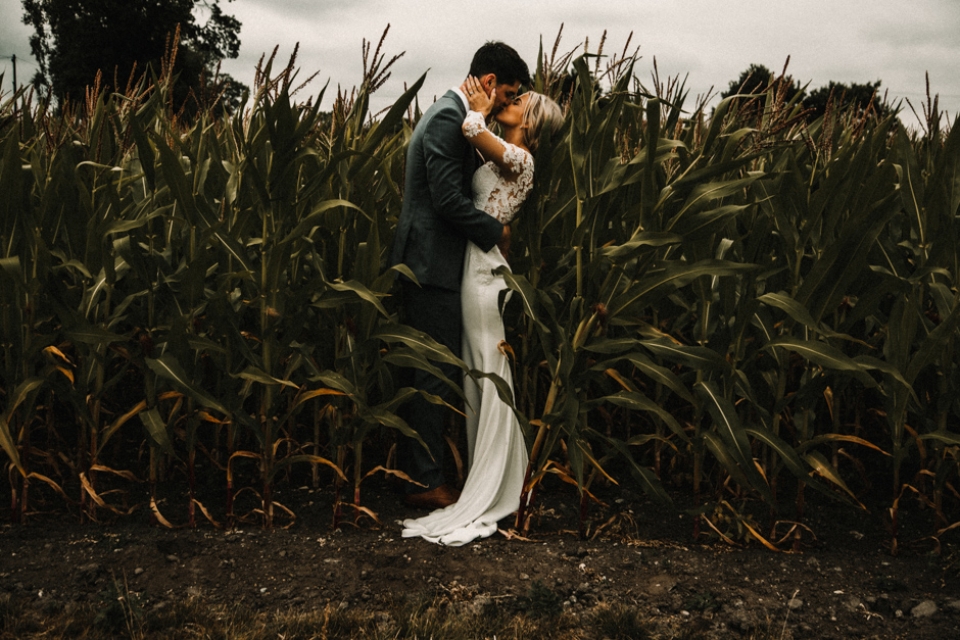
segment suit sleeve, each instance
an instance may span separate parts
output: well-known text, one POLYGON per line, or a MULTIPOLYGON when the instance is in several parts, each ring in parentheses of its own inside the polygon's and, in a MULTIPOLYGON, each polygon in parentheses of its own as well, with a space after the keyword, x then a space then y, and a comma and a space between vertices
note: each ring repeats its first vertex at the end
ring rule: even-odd
POLYGON ((471 200, 463 192, 463 161, 464 145, 468 144, 461 133, 462 117, 455 109, 444 109, 435 116, 424 138, 424 153, 427 177, 434 208, 445 221, 484 251, 489 251, 501 238, 503 225, 495 218, 476 208, 471 200))

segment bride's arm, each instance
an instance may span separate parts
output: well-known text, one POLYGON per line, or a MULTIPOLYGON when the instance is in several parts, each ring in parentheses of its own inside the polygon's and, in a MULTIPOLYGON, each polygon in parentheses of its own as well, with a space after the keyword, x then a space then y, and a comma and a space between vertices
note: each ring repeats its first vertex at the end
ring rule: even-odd
POLYGON ((471 77, 460 87, 469 100, 470 109, 462 125, 462 132, 470 144, 477 149, 485 160, 494 162, 500 169, 503 176, 508 179, 513 179, 523 172, 522 158, 518 158, 516 152, 510 153, 504 141, 486 128, 485 120, 491 111, 496 97, 496 89, 488 97, 477 82, 471 83, 471 77))
POLYGON ((489 131, 486 127, 482 113, 475 111, 470 111, 464 121, 462 127, 463 132, 469 143, 478 150, 485 160, 494 162, 500 169, 503 176, 511 180, 523 172, 522 157, 518 158, 516 149, 511 153, 503 140, 489 131))

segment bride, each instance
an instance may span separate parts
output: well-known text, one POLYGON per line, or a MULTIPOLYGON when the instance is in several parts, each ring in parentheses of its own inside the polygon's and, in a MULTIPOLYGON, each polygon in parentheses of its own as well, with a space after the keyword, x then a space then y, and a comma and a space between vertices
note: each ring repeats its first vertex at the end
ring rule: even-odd
MULTIPOLYGON (((500 400, 493 382, 485 378, 475 380, 467 376, 464 388, 467 404, 468 475, 460 497, 456 503, 417 519, 403 520, 403 537, 419 536, 431 542, 456 546, 493 534, 497 529, 497 521, 518 510, 527 460, 526 448, 518 421, 512 410, 500 400)), ((533 92, 524 93, 497 113, 494 119, 500 124, 502 139, 489 131, 484 123, 495 105, 495 90, 489 97, 476 78, 470 76, 460 88, 471 106, 462 125, 463 133, 486 162, 475 171, 472 183, 475 205, 504 224, 512 221, 533 186, 534 153, 544 126, 553 133, 562 125, 563 116, 559 106, 547 97, 533 92)), ((510 268, 505 257, 496 246, 487 253, 468 241, 461 286, 463 323, 462 358, 469 368, 500 376, 512 388, 512 375, 507 357, 500 347, 505 333, 499 306, 499 295, 506 287, 504 278, 492 272, 501 267, 510 268)))

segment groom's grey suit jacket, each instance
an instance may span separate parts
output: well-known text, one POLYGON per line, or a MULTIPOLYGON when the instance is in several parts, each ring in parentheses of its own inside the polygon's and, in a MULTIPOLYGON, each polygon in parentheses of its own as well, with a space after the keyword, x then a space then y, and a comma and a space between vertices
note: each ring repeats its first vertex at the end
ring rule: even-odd
POLYGON ((460 97, 451 89, 426 111, 415 128, 408 147, 406 159, 405 190, 391 257, 391 264, 406 263, 421 284, 456 291, 460 289, 466 241, 471 240, 484 251, 490 250, 501 238, 503 225, 493 217, 473 206, 471 183, 476 164, 476 153, 462 134, 461 126, 467 112, 460 97))

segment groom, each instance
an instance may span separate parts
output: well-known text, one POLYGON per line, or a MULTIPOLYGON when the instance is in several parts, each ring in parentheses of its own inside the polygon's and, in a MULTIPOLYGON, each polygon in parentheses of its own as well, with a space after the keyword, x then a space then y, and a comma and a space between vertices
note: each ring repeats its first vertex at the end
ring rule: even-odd
MULTIPOLYGON (((460 130, 468 109, 467 96, 454 87, 427 109, 414 130, 407 152, 404 196, 391 257, 391 265, 406 263, 420 284, 400 276, 404 323, 438 340, 460 358, 462 324, 460 290, 465 249, 468 239, 486 252, 497 244, 505 253, 509 245, 510 228, 473 205, 471 183, 478 157, 460 130)), ((443 474, 444 447, 443 430, 447 410, 417 395, 401 408, 400 415, 423 439, 430 451, 415 440, 401 435, 397 449, 398 467, 423 487, 407 484, 406 504, 431 509, 447 506, 457 501, 459 493, 444 482, 443 474)), ((514 49, 500 42, 489 42, 476 51, 468 73, 478 78, 488 96, 496 88, 494 114, 515 99, 522 84, 529 84, 529 69, 514 49)), ((455 396, 443 381, 419 369, 404 370, 404 386, 412 386, 452 402, 455 396)), ((462 383, 459 368, 441 363, 442 374, 455 382, 462 383)))

